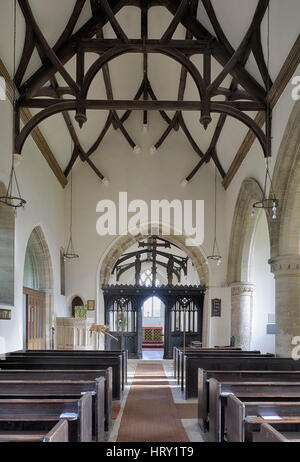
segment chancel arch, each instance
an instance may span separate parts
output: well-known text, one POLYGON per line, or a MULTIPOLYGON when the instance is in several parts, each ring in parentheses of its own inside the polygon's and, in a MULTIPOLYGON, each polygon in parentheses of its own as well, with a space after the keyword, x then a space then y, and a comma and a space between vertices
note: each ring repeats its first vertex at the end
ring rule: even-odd
MULTIPOLYGON (((101 306, 102 294, 104 294, 105 304, 107 305, 107 298, 111 295, 110 290, 106 295, 106 291, 110 284, 116 282, 115 275, 112 276, 115 265, 124 253, 138 242, 145 241, 151 237, 151 233, 145 236, 140 234, 136 236, 128 235, 118 238, 103 257, 99 265, 98 271, 100 284, 98 286, 104 290, 99 289, 98 298, 98 319, 103 319, 104 305, 101 306)), ((166 236, 159 233, 158 236, 178 247, 183 252, 187 255, 197 276, 199 287, 208 287, 209 283, 209 268, 205 263, 205 259, 200 248, 185 246, 185 236, 166 236)), ((166 307, 166 319, 168 307, 170 311, 176 303, 176 296, 171 295, 172 288, 168 286, 168 280, 165 274, 161 279, 162 284, 162 291, 158 286, 153 294, 153 286, 146 289, 151 292, 145 293, 144 300, 139 293, 135 295, 137 315, 141 316, 141 309, 146 298, 149 298, 152 294, 159 297, 165 297, 162 301, 166 307)), ((204 291, 200 291, 191 286, 188 295, 195 291, 200 298, 203 298, 201 304, 197 298, 195 303, 201 306, 201 320, 197 318, 197 322, 195 324, 198 334, 195 333, 195 338, 199 333, 199 329, 201 330, 202 342, 206 344, 207 340, 207 324, 208 320, 207 305, 201 305, 204 299, 204 291)), ((120 298, 121 290, 125 299, 125 293, 122 285, 113 284, 120 298)), ((174 287, 183 288, 185 285, 177 285, 177 278, 174 276, 174 287)), ((171 329, 170 322, 170 318, 164 322, 169 330, 171 329)), ((132 290, 140 292, 140 288, 132 284, 132 290)), ((167 274, 167 268, 160 268, 159 271, 167 274)), ((165 350, 171 351, 169 345, 165 345, 165 350)), ((180 297, 184 298, 184 290, 183 293, 177 294, 180 297)), ((142 322, 140 318, 140 327, 142 322)))
POLYGON ((32 231, 27 244, 24 267, 23 286, 24 342, 25 346, 29 349, 37 349, 50 348, 52 341, 51 335, 52 319, 54 314, 53 299, 53 271, 51 258, 48 245, 45 236, 41 227, 37 226, 32 231))

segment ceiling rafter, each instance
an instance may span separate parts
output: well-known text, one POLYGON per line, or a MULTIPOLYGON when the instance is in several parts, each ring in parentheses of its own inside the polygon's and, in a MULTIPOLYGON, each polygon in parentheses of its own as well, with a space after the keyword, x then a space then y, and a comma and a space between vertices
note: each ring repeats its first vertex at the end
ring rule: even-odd
MULTIPOLYGON (((271 109, 275 107, 277 103, 297 68, 300 62, 300 34, 299 34, 279 73, 272 86, 268 95, 268 99, 271 109)), ((235 156, 229 169, 222 183, 225 189, 229 187, 238 170, 254 143, 256 139, 251 131, 249 131, 243 141, 235 156)), ((265 112, 259 111, 255 118, 256 124, 262 128, 265 123, 265 112)))
POLYGON ((142 110, 144 126, 148 120, 148 111, 152 110, 159 111, 168 126, 155 146, 159 147, 170 133, 180 127, 195 151, 202 159, 187 178, 191 179, 203 163, 213 159, 222 177, 227 177, 217 156, 217 143, 228 115, 236 118, 248 126, 261 143, 265 156, 269 155, 270 120, 266 135, 261 129, 261 125, 247 115, 246 112, 259 111, 265 115, 267 109, 266 90, 246 71, 243 56, 252 51, 266 88, 270 81, 262 50, 260 29, 261 23, 269 4, 269 0, 259 0, 249 28, 238 48, 234 50, 225 35, 216 16, 211 0, 201 0, 214 29, 217 39, 202 26, 196 17, 198 0, 126 0, 90 0, 93 16, 74 34, 74 30, 86 0, 77 0, 64 30, 53 48, 50 47, 34 18, 28 0, 18 0, 26 22, 26 36, 30 41, 24 46, 23 53, 17 73, 17 82, 20 90, 19 109, 33 107, 43 109, 21 130, 16 132, 16 147, 21 150, 28 135, 42 120, 61 112, 74 142, 75 148, 65 172, 69 173, 78 156, 89 164, 102 180, 103 175, 89 158, 99 146, 111 125, 120 130, 131 147, 137 147, 124 125, 133 110, 142 110), (143 80, 134 99, 129 101, 114 99, 109 68, 109 62, 123 53, 143 53, 143 80), (181 64, 181 70, 177 101, 159 101, 154 93, 148 77, 148 53, 162 53, 181 64), (85 154, 81 146, 68 111, 75 111, 75 118, 81 127, 86 120, 87 109, 109 110, 109 115, 96 141, 85 154), (203 153, 192 136, 184 120, 182 112, 188 110, 201 112, 201 122, 205 129, 210 122, 212 113, 219 113, 220 117, 207 153, 203 153), (148 40, 148 9, 156 5, 165 6, 174 16, 160 40, 148 40), (141 10, 141 40, 131 40, 121 26, 115 15, 125 6, 138 6, 141 10), (100 70, 102 71, 108 100, 87 100, 87 94, 93 79, 100 70), (42 66, 26 82, 22 82, 35 45, 43 54, 42 66), (199 90, 199 101, 185 101, 184 97, 186 80, 189 73, 199 90), (97 52, 100 56, 85 73, 84 55, 88 52, 97 52), (64 66, 76 53, 77 71, 75 80, 66 70, 64 66), (211 60, 212 56, 224 67, 215 79, 211 82, 211 60), (203 54, 203 77, 189 58, 195 54, 203 54), (103 35, 103 25, 110 23, 116 35, 117 39, 105 39, 103 35), (185 40, 171 39, 179 24, 183 25, 187 31, 185 40), (229 89, 220 87, 227 75, 232 75, 233 83, 229 89), (69 86, 59 87, 54 76, 58 72, 69 86), (217 95, 223 95, 226 101, 215 101, 211 99, 217 95), (166 114, 170 110, 174 110, 175 114, 172 119, 166 114), (64 95, 74 95, 75 99, 65 99, 64 95), (116 110, 124 110, 123 116, 119 117, 116 110))

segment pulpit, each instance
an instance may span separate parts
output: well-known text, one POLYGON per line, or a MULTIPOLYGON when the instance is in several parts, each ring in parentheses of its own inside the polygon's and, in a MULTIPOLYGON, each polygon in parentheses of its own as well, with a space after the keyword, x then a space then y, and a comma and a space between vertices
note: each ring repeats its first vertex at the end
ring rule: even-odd
POLYGON ((93 319, 87 319, 85 320, 67 317, 56 317, 56 349, 83 350, 90 350, 94 349, 94 337, 90 335, 90 328, 94 322, 93 319))

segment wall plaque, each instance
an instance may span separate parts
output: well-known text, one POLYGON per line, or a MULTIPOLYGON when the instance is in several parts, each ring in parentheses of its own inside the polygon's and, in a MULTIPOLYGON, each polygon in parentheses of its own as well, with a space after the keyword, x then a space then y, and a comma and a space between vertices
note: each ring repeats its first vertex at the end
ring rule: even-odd
POLYGON ((11 310, 1 309, 0 310, 0 320, 11 320, 11 310))
POLYGON ((216 299, 212 299, 211 304, 211 317, 221 317, 221 299, 214 298, 216 299))

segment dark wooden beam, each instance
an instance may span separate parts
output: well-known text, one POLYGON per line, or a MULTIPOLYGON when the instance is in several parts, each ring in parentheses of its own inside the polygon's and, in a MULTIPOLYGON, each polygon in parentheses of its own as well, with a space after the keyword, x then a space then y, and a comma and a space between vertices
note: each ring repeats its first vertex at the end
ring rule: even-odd
POLYGON ((63 64, 49 45, 41 31, 34 17, 31 9, 29 5, 28 0, 19 0, 19 5, 24 16, 25 20, 32 28, 33 32, 43 51, 47 58, 61 75, 70 87, 74 90, 74 94, 77 94, 79 92, 79 88, 76 83, 71 76, 65 69, 63 64))
MULTIPOLYGON (((74 55, 76 52, 76 44, 78 39, 80 39, 94 36, 98 27, 103 27, 108 21, 107 17, 98 15, 97 18, 93 17, 86 22, 75 34, 63 43, 60 47, 55 50, 56 55, 62 64, 66 64, 74 55)), ((57 72, 57 67, 48 59, 46 63, 31 76, 20 88, 20 94, 22 95, 31 96, 45 84, 50 78, 53 75, 57 72)), ((128 3, 124 0, 111 0, 111 8, 114 13, 117 13, 123 6, 128 3)))
POLYGON ((209 42, 206 40, 187 40, 179 39, 167 40, 163 42, 157 39, 128 39, 127 44, 118 39, 104 39, 94 38, 92 39, 81 39, 76 41, 78 49, 81 49, 86 52, 91 52, 100 54, 112 48, 118 48, 121 52, 124 48, 128 53, 144 53, 142 52, 151 53, 158 53, 157 49, 161 48, 182 51, 187 55, 191 56, 195 54, 199 54, 204 52, 209 42))
MULTIPOLYGON (((53 153, 43 135, 38 127, 31 132, 31 135, 37 147, 45 159, 52 171, 63 188, 67 185, 68 182, 53 153)), ((0 75, 5 79, 6 85, 6 89, 8 100, 13 104, 13 92, 18 98, 18 91, 5 66, 0 58, 0 75)), ((20 117, 23 124, 25 125, 32 119, 32 115, 27 108, 22 108, 20 111, 20 117)))
MULTIPOLYGON (((101 110, 141 110, 158 111, 162 110, 173 111, 198 111, 202 109, 203 103, 197 100, 189 101, 186 100, 182 101, 157 100, 159 101, 147 100, 98 100, 88 99, 81 102, 84 109, 101 110)), ((224 113, 226 108, 233 108, 241 112, 251 112, 265 109, 265 107, 262 103, 253 101, 215 101, 210 104, 214 105, 218 104, 219 107, 224 107, 224 113)), ((38 108, 48 108, 59 103, 64 102, 66 106, 76 104, 75 100, 48 99, 41 98, 20 100, 19 107, 38 108)))
MULTIPOLYGON (((300 36, 299 34, 292 48, 279 73, 268 95, 268 100, 272 109, 274 108, 297 68, 300 62, 300 36)), ((229 187, 234 177, 246 156, 248 154, 256 139, 252 132, 250 130, 246 136, 237 152, 231 165, 222 183, 225 189, 229 187)), ((265 123, 265 112, 259 112, 255 118, 255 123, 262 128, 265 123)))
MULTIPOLYGON (((233 53, 231 53, 227 50, 225 45, 216 40, 212 34, 193 16, 185 15, 181 21, 186 28, 192 32, 193 36, 197 39, 210 41, 212 54, 217 61, 224 67, 232 57, 233 53)), ((253 97, 260 101, 264 101, 266 96, 265 89, 247 72, 243 66, 236 62, 235 68, 230 69, 230 74, 237 79, 240 85, 253 97)), ((162 0, 161 2, 172 14, 176 14, 180 0, 162 0)))
POLYGON ((181 2, 172 20, 167 29, 161 38, 161 41, 165 41, 171 39, 181 20, 189 5, 190 1, 191 0, 181 0, 181 2))
POLYGON ((104 11, 105 12, 112 27, 118 38, 120 38, 123 42, 128 43, 128 38, 127 36, 116 19, 115 15, 112 9, 107 0, 99 0, 101 7, 104 11))

